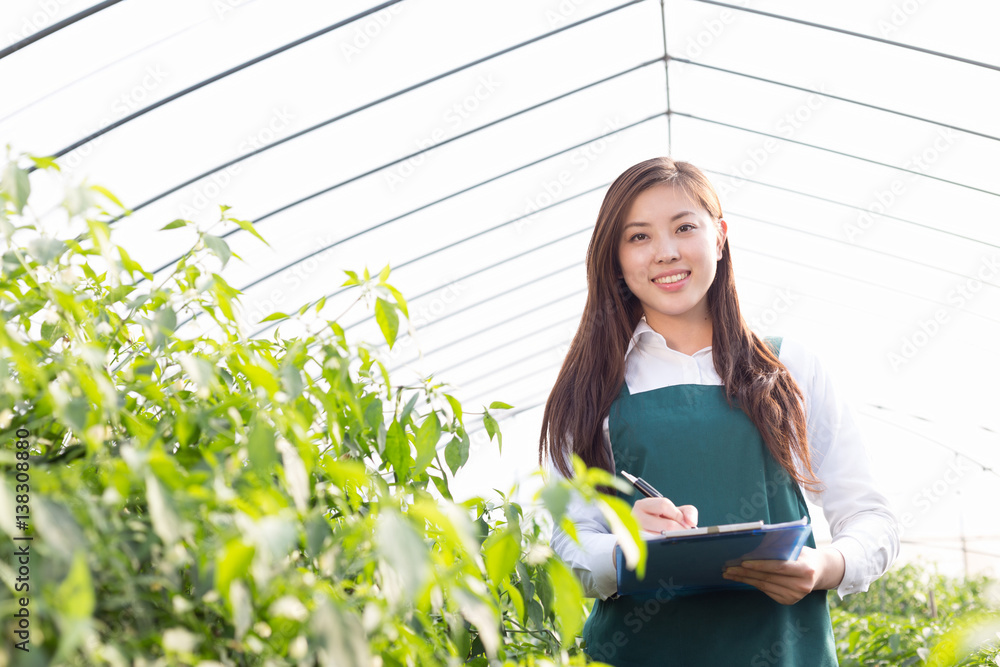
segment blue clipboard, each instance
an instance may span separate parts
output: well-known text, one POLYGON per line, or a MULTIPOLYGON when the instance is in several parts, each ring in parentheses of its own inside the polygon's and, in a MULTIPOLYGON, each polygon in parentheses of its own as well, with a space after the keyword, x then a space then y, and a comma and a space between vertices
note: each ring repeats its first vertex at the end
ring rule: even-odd
POLYGON ((722 526, 708 527, 702 534, 690 534, 693 530, 667 532, 665 536, 647 540, 647 560, 645 577, 641 580, 637 578, 635 571, 627 569, 620 545, 615 547, 618 595, 627 595, 665 591, 667 595, 683 595, 721 590, 756 589, 748 584, 724 579, 722 575, 725 568, 739 564, 746 560, 795 560, 813 530, 805 515, 801 520, 778 524, 765 524, 756 521, 756 527, 733 529, 722 526))

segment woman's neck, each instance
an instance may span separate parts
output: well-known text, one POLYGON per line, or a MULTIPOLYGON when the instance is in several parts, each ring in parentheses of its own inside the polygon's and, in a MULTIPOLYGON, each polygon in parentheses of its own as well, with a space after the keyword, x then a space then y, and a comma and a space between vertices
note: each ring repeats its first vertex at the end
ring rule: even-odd
POLYGON ((653 318, 647 313, 646 318, 647 324, 663 337, 669 348, 690 356, 696 352, 712 345, 713 333, 713 327, 711 318, 708 314, 695 318, 674 318, 658 313, 653 313, 653 318))

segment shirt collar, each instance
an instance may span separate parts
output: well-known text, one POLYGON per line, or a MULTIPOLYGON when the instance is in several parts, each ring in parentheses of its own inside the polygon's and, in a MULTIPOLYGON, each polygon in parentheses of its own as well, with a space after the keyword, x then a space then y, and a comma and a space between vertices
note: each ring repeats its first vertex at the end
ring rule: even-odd
MULTIPOLYGON (((635 327, 625 354, 626 360, 634 348, 638 347, 642 350, 654 346, 662 348, 678 354, 682 354, 668 346, 663 336, 652 328, 647 322, 644 314, 635 327)), ((692 355, 683 355, 693 357, 705 353, 711 350, 711 345, 696 352, 692 355)))

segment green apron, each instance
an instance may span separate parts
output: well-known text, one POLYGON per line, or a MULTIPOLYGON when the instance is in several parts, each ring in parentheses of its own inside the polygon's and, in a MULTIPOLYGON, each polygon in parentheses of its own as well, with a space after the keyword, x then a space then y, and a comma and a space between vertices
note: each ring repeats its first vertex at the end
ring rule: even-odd
MULTIPOLYGON (((722 385, 687 384, 668 386, 631 395, 625 382, 609 413, 609 432, 618 476, 623 469, 648 481, 676 505, 693 505, 699 510, 699 526, 761 520, 770 524, 794 520, 810 515, 799 487, 768 452, 757 428, 740 408, 728 406, 722 385)), ((719 667, 728 665, 810 667, 838 666, 826 590, 815 590, 793 605, 783 605, 755 588, 680 595, 664 586, 655 592, 596 601, 584 627, 585 651, 593 659, 614 665, 647 666, 719 667)), ((776 355, 780 349, 781 337, 767 339, 776 355)), ((618 494, 632 504, 643 496, 636 492, 629 496, 618 494)), ((810 535, 806 544, 815 549, 815 539, 810 535)))

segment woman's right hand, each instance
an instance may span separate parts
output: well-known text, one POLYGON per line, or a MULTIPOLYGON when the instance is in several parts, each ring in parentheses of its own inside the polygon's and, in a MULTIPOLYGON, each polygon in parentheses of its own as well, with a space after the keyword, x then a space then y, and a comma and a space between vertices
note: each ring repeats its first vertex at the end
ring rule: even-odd
POLYGON ((636 501, 632 509, 633 516, 644 530, 658 533, 662 530, 676 530, 693 528, 697 527, 698 510, 692 505, 675 506, 668 498, 656 497, 654 498, 643 498, 636 501))
MULTIPOLYGON (((675 506, 669 499, 661 497, 657 498, 641 498, 633 505, 632 513, 642 529, 657 533, 663 530, 676 530, 693 528, 697 527, 698 510, 692 505, 675 506)), ((614 550, 612 550, 612 562, 616 563, 614 550)))

